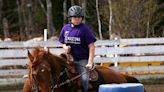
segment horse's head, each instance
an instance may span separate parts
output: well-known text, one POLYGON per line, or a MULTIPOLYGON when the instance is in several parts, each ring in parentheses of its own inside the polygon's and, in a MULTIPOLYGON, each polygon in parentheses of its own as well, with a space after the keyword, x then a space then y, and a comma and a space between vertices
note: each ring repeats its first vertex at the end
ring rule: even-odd
POLYGON ((37 47, 38 48, 34 48, 31 52, 29 50, 28 52, 29 64, 28 62, 30 71, 29 76, 32 82, 31 85, 35 85, 40 90, 43 92, 50 92, 51 82, 51 67, 49 63, 48 64, 48 60, 47 56, 49 52, 44 50, 44 49, 37 47))
MULTIPOLYGON (((51 86, 53 82, 54 85, 59 84, 64 80, 59 79, 64 75, 61 75, 66 72, 66 67, 67 69, 67 70, 72 72, 73 74, 74 72, 71 71, 71 67, 70 66, 68 70, 68 67, 67 61, 68 57, 67 59, 64 55, 59 55, 51 54, 48 49, 48 51, 46 51, 42 48, 37 47, 32 50, 33 51, 28 51, 29 64, 28 62, 30 73, 29 71, 30 78, 29 76, 30 80, 34 80, 33 85, 35 82, 35 84, 41 92, 50 92, 51 86), (42 91, 43 90, 45 91, 42 91)), ((54 90, 59 90, 60 88, 56 89, 54 90)), ((64 77, 66 77, 65 75, 64 77)))

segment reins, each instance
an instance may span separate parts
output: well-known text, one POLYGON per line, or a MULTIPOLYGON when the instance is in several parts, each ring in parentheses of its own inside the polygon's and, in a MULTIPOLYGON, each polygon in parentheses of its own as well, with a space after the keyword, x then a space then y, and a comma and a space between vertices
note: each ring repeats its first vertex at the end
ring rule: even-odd
POLYGON ((31 91, 39 92, 39 90, 37 86, 34 81, 34 78, 32 78, 32 84, 31 91))
POLYGON ((75 80, 82 76, 84 74, 88 73, 89 71, 85 72, 84 72, 70 79, 68 79, 65 81, 59 84, 57 84, 53 87, 52 91, 53 92, 54 89, 57 88, 61 87, 62 86, 75 80))
MULTIPOLYGON (((59 84, 57 84, 52 87, 52 91, 51 92, 55 91, 53 90, 60 87, 64 85, 74 81, 75 80, 79 78, 83 75, 93 70, 94 70, 95 66, 92 67, 94 68, 90 69, 92 70, 86 71, 70 79, 65 80, 67 81, 62 82, 59 84)), ((84 66, 79 64, 81 66, 85 68, 87 67, 84 66)), ((78 63, 73 62, 76 64, 78 64, 78 63)))

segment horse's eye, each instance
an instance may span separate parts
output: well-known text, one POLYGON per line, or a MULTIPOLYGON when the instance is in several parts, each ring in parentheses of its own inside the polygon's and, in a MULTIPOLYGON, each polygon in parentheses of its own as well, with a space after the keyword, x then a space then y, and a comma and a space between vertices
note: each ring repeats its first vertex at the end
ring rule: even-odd
POLYGON ((44 72, 45 70, 46 69, 41 69, 41 72, 44 72))

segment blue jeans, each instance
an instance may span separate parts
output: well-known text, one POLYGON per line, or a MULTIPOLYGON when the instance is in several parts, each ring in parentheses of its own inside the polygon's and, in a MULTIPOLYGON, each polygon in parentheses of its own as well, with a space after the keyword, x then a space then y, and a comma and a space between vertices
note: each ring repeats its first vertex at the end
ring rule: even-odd
POLYGON ((76 69, 79 75, 80 74, 86 72, 87 72, 87 73, 83 74, 80 78, 80 80, 82 87, 82 92, 88 92, 89 82, 89 72, 88 74, 87 70, 85 67, 88 62, 88 60, 81 60, 77 61, 74 61, 76 66, 76 69))

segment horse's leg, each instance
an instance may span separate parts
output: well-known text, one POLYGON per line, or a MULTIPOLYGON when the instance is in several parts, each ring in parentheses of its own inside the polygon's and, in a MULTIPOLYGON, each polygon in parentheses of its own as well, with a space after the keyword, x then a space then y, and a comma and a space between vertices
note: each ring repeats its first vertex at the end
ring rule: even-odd
POLYGON ((134 77, 128 75, 122 74, 126 79, 127 81, 127 83, 141 83, 139 80, 134 77))
POLYGON ((87 92, 98 92, 98 90, 96 89, 92 89, 87 92))
POLYGON ((122 75, 119 73, 121 72, 115 71, 112 69, 105 67, 101 66, 97 66, 96 69, 99 71, 103 78, 105 83, 126 83, 127 82, 126 78, 122 75))
POLYGON ((29 79, 26 79, 23 89, 23 92, 31 92, 31 88, 30 81, 29 79))

